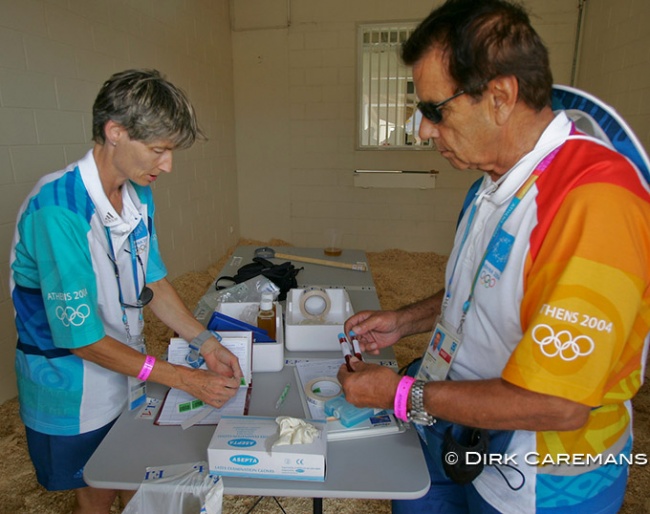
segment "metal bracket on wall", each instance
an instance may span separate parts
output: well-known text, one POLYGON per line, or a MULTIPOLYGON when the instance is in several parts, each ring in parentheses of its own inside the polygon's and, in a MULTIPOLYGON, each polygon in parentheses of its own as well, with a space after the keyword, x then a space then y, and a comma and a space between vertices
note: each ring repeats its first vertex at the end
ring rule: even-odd
POLYGON ((400 188, 423 189, 431 189, 435 188, 437 176, 439 172, 436 170, 420 171, 410 170, 355 170, 354 175, 354 186, 364 188, 400 188))

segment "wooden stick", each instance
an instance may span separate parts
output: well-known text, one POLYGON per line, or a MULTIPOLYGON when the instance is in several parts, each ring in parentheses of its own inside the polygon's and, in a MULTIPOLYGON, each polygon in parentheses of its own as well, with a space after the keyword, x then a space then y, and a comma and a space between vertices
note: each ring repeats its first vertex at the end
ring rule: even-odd
POLYGON ((293 255, 280 253, 274 253, 274 258, 287 259, 302 262, 334 267, 349 269, 357 271, 367 271, 367 265, 365 262, 349 263, 336 262, 328 260, 293 255))

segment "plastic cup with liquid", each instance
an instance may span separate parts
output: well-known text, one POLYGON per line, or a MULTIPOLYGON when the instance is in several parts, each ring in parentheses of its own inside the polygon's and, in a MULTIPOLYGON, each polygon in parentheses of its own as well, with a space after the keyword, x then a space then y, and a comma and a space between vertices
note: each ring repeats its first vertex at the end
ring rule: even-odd
POLYGON ((341 234, 340 230, 332 228, 325 231, 325 237, 324 254, 328 256, 339 256, 342 254, 341 239, 341 234))

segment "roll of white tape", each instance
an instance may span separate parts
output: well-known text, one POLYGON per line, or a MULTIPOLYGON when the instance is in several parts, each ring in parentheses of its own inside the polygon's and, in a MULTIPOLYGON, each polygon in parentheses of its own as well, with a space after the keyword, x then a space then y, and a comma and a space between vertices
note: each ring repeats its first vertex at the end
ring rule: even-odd
POLYGON ((305 392, 308 402, 322 408, 327 400, 339 396, 342 391, 341 387, 338 381, 330 377, 320 377, 309 381, 305 387, 305 392))
POLYGON ((307 319, 324 318, 329 313, 331 306, 331 302, 327 292, 319 288, 315 288, 313 289, 305 290, 301 296, 299 302, 299 308, 302 315, 307 319))

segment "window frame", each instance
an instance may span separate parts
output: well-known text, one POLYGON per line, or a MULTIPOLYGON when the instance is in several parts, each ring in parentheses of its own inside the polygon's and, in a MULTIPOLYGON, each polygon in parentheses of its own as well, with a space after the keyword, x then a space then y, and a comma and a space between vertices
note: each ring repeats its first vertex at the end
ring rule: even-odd
MULTIPOLYGON (((419 21, 403 20, 401 21, 374 23, 358 23, 356 28, 357 44, 357 64, 356 83, 357 87, 355 145, 357 150, 432 150, 434 146, 430 140, 420 141, 417 135, 417 102, 412 75, 412 69, 402 63, 400 53, 401 45, 418 25, 419 21), (371 51, 367 53, 369 43, 375 45, 380 49, 382 45, 388 45, 388 50, 395 50, 395 54, 388 54, 382 64, 387 67, 388 73, 383 75, 381 58, 377 57, 374 64, 379 67, 377 85, 373 88, 373 80, 366 77, 372 74, 373 59, 371 51), (395 87, 391 88, 391 81, 395 82, 395 87), (399 120, 404 118, 404 123, 400 125, 399 120), (389 97, 384 102, 382 96, 389 97), (369 73, 367 67, 368 60, 370 68, 369 73), (384 116, 379 113, 383 108, 384 116), (389 140, 394 132, 393 141, 389 140), (398 98, 403 95, 403 102, 398 98)), ((380 50, 374 53, 385 53, 380 50)))

